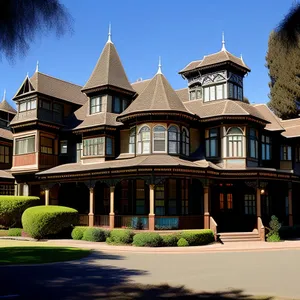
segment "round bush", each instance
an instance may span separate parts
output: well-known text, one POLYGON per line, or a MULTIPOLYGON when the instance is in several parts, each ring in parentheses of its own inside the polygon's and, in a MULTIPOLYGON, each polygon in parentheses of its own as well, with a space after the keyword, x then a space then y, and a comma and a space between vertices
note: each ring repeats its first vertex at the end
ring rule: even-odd
POLYGON ((177 243, 177 244, 178 247, 182 247, 189 246, 189 244, 187 240, 183 238, 180 238, 177 243))
POLYGON ((110 236, 108 242, 108 243, 117 244, 131 244, 133 240, 134 233, 131 230, 115 229, 110 232, 110 236))
POLYGON ((78 226, 74 227, 71 233, 71 235, 72 239, 77 240, 81 240, 83 237, 83 235, 85 231, 88 227, 82 226, 78 226))
POLYGON ((171 247, 177 246, 177 243, 179 239, 177 235, 175 234, 171 234, 167 235, 163 235, 161 236, 162 238, 163 246, 170 247, 171 247))
POLYGON ((28 208, 34 206, 40 205, 40 199, 37 197, 21 196, 0 196, 0 225, 4 227, 20 227, 21 225, 21 218, 24 211, 28 208))
POLYGON ((8 230, 8 234, 6 235, 11 236, 21 236, 22 234, 22 228, 11 228, 8 230))
POLYGON ((280 239, 281 241, 279 234, 277 233, 275 233, 267 237, 267 242, 280 242, 280 239))
POLYGON ((70 228, 78 223, 78 214, 77 210, 68 207, 58 206, 37 206, 29 208, 24 212, 22 216, 22 220, 23 230, 30 236, 37 239, 45 238, 46 237, 56 235, 69 228, 70 228))
POLYGON ((104 242, 106 239, 104 231, 99 228, 94 228, 90 227, 85 230, 83 234, 83 238, 82 239, 86 241, 99 242, 104 242))
POLYGON ((133 236, 133 245, 139 247, 158 247, 162 245, 162 237, 157 233, 139 233, 133 236))
POLYGON ((204 230, 186 231, 182 232, 180 235, 180 237, 184 238, 189 244, 191 246, 206 245, 213 242, 215 240, 213 231, 209 229, 202 229, 204 230))

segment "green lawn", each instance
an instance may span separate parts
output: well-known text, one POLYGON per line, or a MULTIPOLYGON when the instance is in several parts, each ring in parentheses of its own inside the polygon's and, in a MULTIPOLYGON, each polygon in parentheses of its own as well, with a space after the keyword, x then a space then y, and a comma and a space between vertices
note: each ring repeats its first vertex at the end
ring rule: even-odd
POLYGON ((89 255, 92 252, 89 250, 76 248, 66 247, 59 247, 37 246, 27 246, 10 246, 6 247, 0 246, 0 265, 19 264, 35 264, 66 261, 75 260, 83 258, 89 255))

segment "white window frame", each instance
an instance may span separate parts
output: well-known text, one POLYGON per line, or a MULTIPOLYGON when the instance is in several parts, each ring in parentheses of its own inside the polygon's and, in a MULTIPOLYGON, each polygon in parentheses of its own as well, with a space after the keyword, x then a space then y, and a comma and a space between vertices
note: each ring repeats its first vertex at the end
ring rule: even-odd
POLYGON ((167 153, 167 145, 168 147, 167 140, 167 131, 166 127, 160 124, 157 124, 157 125, 153 127, 152 142, 153 147, 152 152, 155 153, 167 153), (156 139, 158 141, 163 141, 164 139, 164 145, 165 149, 162 151, 155 151, 155 143, 156 139), (164 134, 164 138, 155 138, 155 133, 157 132, 161 133, 163 132, 164 134), (156 130, 159 126, 160 127, 164 129, 164 131, 156 131, 156 130))
POLYGON ((142 125, 139 130, 138 132, 137 139, 137 148, 138 154, 150 154, 151 152, 151 128, 147 125, 142 125), (146 140, 142 138, 142 133, 141 135, 143 128, 148 128, 149 130, 143 132, 149 132, 149 139, 146 140), (144 152, 144 144, 147 142, 149 142, 149 152, 144 152))
POLYGON ((167 134, 168 146, 168 153, 171 154, 180 154, 180 129, 177 125, 173 124, 171 124, 168 128, 167 134), (169 130, 173 127, 176 128, 176 140, 172 140, 170 141, 169 138, 169 132, 174 132, 169 130), (171 143, 176 143, 176 152, 170 152, 170 142, 173 142, 171 143))
POLYGON ((136 127, 132 127, 130 130, 129 135, 129 144, 128 153, 135 154, 136 150, 136 127), (133 141, 131 139, 132 137, 133 141))
POLYGON ((93 96, 95 97, 91 97, 89 101, 89 115, 92 115, 102 112, 103 105, 103 101, 102 96, 93 96), (96 105, 92 106, 92 101, 97 100, 95 99, 99 99, 99 105, 96 105), (96 112, 92 112, 92 107, 99 107, 99 111, 97 110, 94 111, 96 112))
POLYGON ((239 127, 230 127, 227 131, 226 137, 227 141, 227 157, 232 158, 239 158, 244 157, 244 135, 243 130, 239 127), (240 134, 232 134, 229 132, 233 129, 238 129, 240 132, 240 134), (241 152, 239 154, 239 143, 241 152), (235 140, 235 139, 233 138, 237 137, 240 138, 235 140), (235 144, 235 145, 233 144, 234 142, 235 144), (232 147, 232 150, 229 150, 231 149, 232 147))
POLYGON ((35 135, 31 135, 29 136, 25 136, 16 138, 15 140, 14 147, 14 151, 15 155, 23 155, 33 153, 37 152, 36 151, 36 137, 35 135), (17 146, 17 143, 21 141, 22 139, 23 141, 27 140, 26 151, 24 151, 21 153, 17 153, 17 149, 19 150, 17 146), (28 141, 29 139, 33 139, 34 142, 33 151, 27 151, 28 149, 28 141))

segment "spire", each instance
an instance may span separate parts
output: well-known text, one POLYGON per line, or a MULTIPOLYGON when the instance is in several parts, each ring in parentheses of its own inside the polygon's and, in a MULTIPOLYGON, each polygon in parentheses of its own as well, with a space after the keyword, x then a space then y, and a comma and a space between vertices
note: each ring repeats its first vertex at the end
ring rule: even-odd
POLYGON ((161 65, 162 67, 161 62, 161 57, 159 56, 158 70, 156 74, 162 74, 161 65))
POLYGON ((243 57, 241 53, 240 58, 242 61, 243 63, 243 57))
POLYGON ((224 32, 222 32, 222 49, 220 50, 225 51, 226 51, 225 44, 225 39, 224 32))
POLYGON ((37 61, 36 68, 36 72, 39 72, 39 61, 37 61))
POLYGON ((4 89, 3 97, 3 101, 7 100, 6 99, 6 89, 4 89))
POLYGON ((112 43, 111 36, 111 23, 109 23, 109 28, 108 35, 108 39, 107 43, 112 43))

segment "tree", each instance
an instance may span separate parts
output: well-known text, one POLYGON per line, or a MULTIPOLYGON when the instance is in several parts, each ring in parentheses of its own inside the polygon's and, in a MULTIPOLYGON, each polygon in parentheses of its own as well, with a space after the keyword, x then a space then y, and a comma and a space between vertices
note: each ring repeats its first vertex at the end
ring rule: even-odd
POLYGON ((13 58, 18 53, 23 54, 24 55, 29 48, 29 44, 33 41, 37 32, 44 32, 50 30, 55 30, 57 35, 63 34, 67 29, 71 29, 70 24, 70 17, 65 7, 61 4, 59 0, 0 0, 0 55, 3 54, 9 58, 13 58))
POLYGON ((249 99, 245 96, 244 96, 242 101, 245 103, 250 104, 249 99))
POLYGON ((271 32, 269 39, 268 50, 266 58, 267 63, 266 65, 269 70, 270 84, 269 82, 270 92, 269 97, 270 99, 269 106, 274 112, 278 116, 284 119, 298 117, 298 109, 300 102, 300 50, 299 46, 293 48, 288 50, 282 45, 281 38, 277 32, 271 32))

